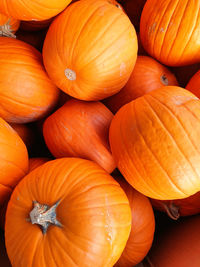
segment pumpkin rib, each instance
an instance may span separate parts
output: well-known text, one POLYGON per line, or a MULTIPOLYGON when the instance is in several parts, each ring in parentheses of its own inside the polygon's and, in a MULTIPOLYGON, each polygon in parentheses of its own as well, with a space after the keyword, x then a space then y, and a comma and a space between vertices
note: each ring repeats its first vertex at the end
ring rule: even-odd
POLYGON ((9 160, 5 159, 4 158, 0 156, 0 159, 2 159, 11 165, 15 167, 23 173, 21 174, 25 174, 23 175, 27 174, 21 169, 22 168, 18 166, 13 162, 9 160))
MULTIPOLYGON (((184 16, 187 10, 188 4, 189 6, 189 1, 187 1, 186 6, 185 6, 183 14, 179 22, 178 28, 177 29, 176 34, 173 41, 167 56, 167 61, 173 48, 174 43, 175 44, 177 37, 179 33, 180 27, 181 29, 182 22, 183 20, 182 19, 184 16)), ((162 47, 163 49, 163 46, 162 47)))
POLYGON ((179 61, 180 59, 184 53, 187 48, 188 45, 191 40, 192 37, 197 26, 198 20, 198 18, 200 14, 200 5, 198 9, 197 8, 198 11, 196 16, 196 20, 194 24, 193 29, 191 29, 191 32, 187 42, 186 43, 182 53, 180 56, 179 61))
POLYGON ((183 194, 187 196, 172 180, 172 179, 168 173, 165 169, 160 161, 148 145, 144 137, 141 132, 138 122, 137 118, 138 116, 136 110, 135 105, 132 106, 134 106, 135 114, 135 118, 137 127, 140 134, 140 135, 144 141, 148 150, 149 150, 156 161, 163 171, 163 173, 165 173, 168 178, 168 179, 170 183, 174 188, 175 189, 182 194, 183 194))
POLYGON ((195 119, 196 117, 196 119, 200 124, 200 118, 196 116, 196 115, 192 110, 187 107, 189 106, 183 105, 193 116, 195 119))
MULTIPOLYGON (((148 98, 144 98, 145 102, 146 101, 153 112, 159 120, 161 124, 164 128, 168 134, 170 138, 173 142, 177 148, 178 152, 179 150, 181 154, 182 154, 185 159, 189 164, 196 175, 198 179, 199 176, 195 169, 192 165, 192 163, 188 160, 186 156, 177 143, 174 139, 172 135, 165 125, 164 124, 163 122, 156 112, 152 107, 148 100, 146 99, 148 98)), ((193 143, 189 137, 187 132, 186 131, 183 127, 181 127, 188 138, 190 142, 193 146, 196 149, 194 150, 200 154, 197 150, 193 143)), ((193 182, 192 184, 194 185, 193 182)), ((190 181, 191 183, 191 180, 190 181)))

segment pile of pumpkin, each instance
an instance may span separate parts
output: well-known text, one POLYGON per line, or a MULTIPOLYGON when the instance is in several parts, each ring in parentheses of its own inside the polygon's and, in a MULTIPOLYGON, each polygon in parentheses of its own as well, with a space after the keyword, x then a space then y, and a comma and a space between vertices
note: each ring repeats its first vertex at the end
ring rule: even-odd
POLYGON ((200 0, 124 0, 119 3, 114 0, 81 0, 77 1, 63 0, 5 0, 0 3, 0 187, 1 241, 0 266, 29 267, 131 267, 135 266, 152 267, 200 267, 199 246, 200 240, 200 185, 200 0), (161 213, 164 219, 162 232, 160 228, 161 213))

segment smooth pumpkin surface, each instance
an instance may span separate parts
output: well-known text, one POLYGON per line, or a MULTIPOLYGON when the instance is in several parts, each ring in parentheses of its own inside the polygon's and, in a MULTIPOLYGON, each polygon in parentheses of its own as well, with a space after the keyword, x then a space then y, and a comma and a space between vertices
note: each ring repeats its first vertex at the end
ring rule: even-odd
POLYGON ((44 157, 36 157, 34 158, 30 158, 29 161, 29 172, 44 164, 45 163, 51 159, 44 157))
POLYGON ((35 21, 45 20, 55 16, 65 9, 71 1, 69 0, 50 0, 52 1, 46 0, 33 0, 35 1, 29 0, 24 1, 18 0, 2 0, 0 4, 0 12, 21 20, 27 21, 31 21, 31 20, 35 21))
POLYGON ((0 37, 0 66, 1 64, 0 73, 0 116, 9 122, 18 123, 24 123, 36 120, 48 114, 57 102, 59 95, 59 91, 51 81, 47 75, 43 66, 41 54, 33 47, 23 42, 12 38, 0 37))
POLYGON ((92 160, 98 163, 103 168, 110 173, 113 171, 116 166, 110 150, 108 135, 110 125, 113 115, 109 109, 104 106, 101 102, 86 102, 73 99, 68 101, 60 108, 45 120, 43 127, 43 133, 46 144, 50 151, 56 158, 73 156, 92 160))
POLYGON ((140 34, 142 43, 145 49, 152 57, 169 66, 180 66, 193 64, 200 61, 200 33, 199 29, 200 25, 200 18, 199 14, 200 10, 200 1, 186 0, 163 0, 159 1, 155 0, 147 0, 147 1, 142 12, 140 23, 140 34))
POLYGON ((113 176, 119 183, 121 187, 122 187, 128 198, 132 213, 132 223, 131 232, 125 248, 119 260, 114 266, 117 267, 132 267, 141 262, 144 258, 148 252, 151 246, 154 237, 155 225, 155 220, 153 210, 149 199, 131 187, 125 180, 120 177, 117 177, 113 176))
POLYGON ((17 19, 7 16, 3 14, 0 14, 0 36, 15 37, 14 33, 17 31, 20 25, 20 21, 17 19))
POLYGON ((104 100, 104 102, 114 114, 119 110, 119 108, 133 100, 153 90, 158 89, 163 86, 178 85, 176 78, 172 72, 167 68, 152 58, 147 56, 138 56, 136 62, 135 66, 129 79, 125 86, 120 90, 120 92, 104 100))
POLYGON ((44 64, 49 76, 56 85, 62 90, 73 97, 81 100, 94 101, 105 98, 118 92, 126 83, 132 71, 135 64, 137 53, 137 38, 135 30, 130 21, 123 11, 107 1, 97 0, 98 1, 90 0, 84 1, 84 0, 73 3, 52 22, 47 33, 43 48, 43 54, 44 64))
POLYGON ((200 100, 187 90, 174 86, 165 86, 134 100, 121 108, 114 117, 111 123, 110 132, 110 141, 111 149, 114 158, 120 171, 127 181, 138 191, 149 197, 163 200, 180 199, 188 197, 200 191, 200 144, 199 140, 200 132, 200 100))
POLYGON ((199 98, 200 98, 200 70, 196 72, 191 78, 186 86, 186 89, 190 91, 194 94, 199 98))
POLYGON ((6 215, 5 236, 7 252, 13 267, 24 266, 30 267, 43 266, 68 266, 73 267, 82 266, 112 267, 120 256, 126 244, 131 228, 131 212, 128 200, 125 194, 117 182, 106 172, 95 163, 90 161, 76 158, 64 158, 48 162, 29 173, 15 189, 9 202, 6 215), (34 201, 51 206, 57 203, 56 211, 56 219, 59 223, 59 226, 52 224, 49 225, 45 234, 38 224, 32 224, 29 220, 29 214, 33 209, 34 201))
POLYGON ((200 231, 199 227, 200 221, 200 216, 198 215, 196 216, 192 216, 183 220, 179 222, 174 223, 170 228, 166 228, 166 231, 159 235, 157 241, 154 245, 149 255, 147 261, 144 262, 144 267, 187 267, 189 266, 194 267, 198 267, 200 264, 200 260, 199 256, 200 250, 200 231))
POLYGON ((11 126, 7 123, 0 117, 0 153, 1 157, 0 164, 0 205, 2 205, 9 197, 14 187, 26 174, 28 171, 28 155, 26 147, 22 140, 11 126))

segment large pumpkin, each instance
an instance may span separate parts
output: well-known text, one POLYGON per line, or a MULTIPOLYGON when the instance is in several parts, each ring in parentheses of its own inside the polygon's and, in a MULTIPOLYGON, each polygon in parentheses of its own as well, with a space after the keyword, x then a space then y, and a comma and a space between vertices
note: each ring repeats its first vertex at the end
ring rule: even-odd
POLYGON ((132 223, 131 232, 125 248, 119 260, 115 265, 115 267, 132 267, 142 261, 148 252, 152 244, 154 236, 155 224, 155 220, 153 210, 150 202, 147 197, 138 192, 129 185, 125 180, 118 176, 116 179, 125 192, 129 200, 130 205, 132 213, 132 223))
POLYGON ((59 109, 46 119, 43 126, 43 132, 45 141, 51 153, 57 158, 73 156, 92 160, 98 163, 99 165, 110 173, 116 166, 110 150, 108 138, 110 124, 113 117, 113 115, 110 110, 105 107, 101 102, 86 102, 72 99, 68 101, 59 109))
POLYGON ((121 107, 125 104, 149 92, 153 90, 158 89, 163 86, 174 85, 178 85, 176 78, 170 70, 152 58, 147 56, 138 56, 136 62, 135 66, 129 79, 125 86, 120 91, 120 92, 104 100, 104 102, 109 108, 112 112, 116 113, 119 109, 121 107))
POLYGON ((200 46, 200 18, 199 14, 200 10, 200 5, 199 0, 196 1, 192 0, 164 0, 160 1, 156 0, 147 0, 141 16, 140 27, 140 34, 142 43, 146 51, 152 56, 164 64, 171 66, 176 66, 189 65, 200 61, 200 52, 199 54, 200 46))
POLYGON ((67 6, 71 1, 71 0, 40 0, 33 0, 35 1, 29 0, 24 1, 18 0, 5 0, 0 2, 0 12, 21 20, 29 21, 33 20, 34 21, 41 20, 45 20, 55 16, 65 9, 67 6))
POLYGON ((15 37, 14 33, 18 30, 18 29, 20 25, 20 21, 17 19, 15 19, 11 17, 7 16, 3 14, 0 14, 0 36, 4 36, 16 38, 15 37))
POLYGON ((50 111, 57 101, 59 96, 59 90, 52 83, 48 77, 42 64, 42 58, 40 53, 33 47, 21 41, 12 38, 4 37, 0 37, 0 66, 1 64, 0 73, 0 116, 9 122, 22 123, 33 121, 42 117, 50 111))
POLYGON ((107 173, 95 163, 90 161, 76 158, 64 158, 48 162, 29 173, 18 185, 15 189, 9 202, 6 215, 5 234, 7 252, 13 267, 23 266, 32 267, 36 267, 41 266, 45 267, 54 266, 87 267, 91 266, 100 267, 112 267, 120 256, 126 244, 131 228, 131 213, 129 203, 125 194, 117 182, 107 173))
POLYGON ((137 37, 133 26, 128 18, 123 11, 107 1, 97 0, 89 0, 85 1, 79 1, 72 4, 61 14, 55 19, 48 30, 43 49, 43 58, 46 69, 53 82, 62 90, 73 97, 83 100, 99 100, 114 94, 118 92, 126 83, 133 69, 136 60, 137 52, 137 37))
POLYGON ((191 78, 186 86, 186 89, 190 91, 194 94, 199 98, 200 98, 200 70, 196 72, 191 78))
POLYGON ((167 200, 174 199, 186 198, 200 190, 200 144, 199 140, 200 132, 200 100, 187 90, 174 86, 166 86, 153 91, 123 106, 117 113, 111 123, 110 132, 110 139, 111 151, 119 169, 128 182, 137 190, 146 195, 152 198, 167 200))

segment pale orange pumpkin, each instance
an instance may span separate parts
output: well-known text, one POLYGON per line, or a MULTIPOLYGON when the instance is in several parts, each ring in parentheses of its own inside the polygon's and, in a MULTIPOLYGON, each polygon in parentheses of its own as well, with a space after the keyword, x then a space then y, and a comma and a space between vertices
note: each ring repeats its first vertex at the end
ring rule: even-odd
POLYGON ((127 242, 131 227, 131 212, 128 200, 125 194, 119 185, 111 176, 95 163, 91 161, 75 158, 64 158, 51 161, 44 164, 31 172, 18 184, 13 193, 9 202, 6 214, 5 233, 6 247, 8 255, 13 267, 24 266, 29 266, 36 267, 40 266, 47 267, 54 266, 87 267, 91 266, 100 267, 112 267, 116 262, 120 256, 127 242))
POLYGON ((73 3, 52 22, 47 33, 43 48, 43 54, 44 64, 49 76, 56 85, 62 90, 73 97, 82 100, 93 101, 105 98, 118 92, 126 83, 132 71, 135 64, 137 53, 137 38, 135 30, 130 21, 123 11, 106 1, 98 0, 84 0, 73 3))
POLYGON ((56 158, 73 156, 92 160, 98 163, 103 168, 110 173, 113 171, 116 166, 110 150, 108 139, 108 132, 113 115, 109 109, 104 106, 101 102, 87 102, 73 99, 68 101, 45 120, 43 127, 44 138, 47 146, 52 154, 56 158))
POLYGON ((19 20, 12 17, 7 16, 3 14, 0 14, 0 36, 4 36, 16 38, 15 37, 14 33, 18 30, 18 29, 20 25, 20 21, 19 20))
POLYGON ((33 47, 21 41, 12 38, 4 37, 0 37, 0 66, 1 64, 0 73, 0 116, 9 122, 18 123, 24 123, 36 120, 48 114, 56 104, 59 96, 59 91, 51 81, 47 75, 43 66, 41 54, 33 47))

